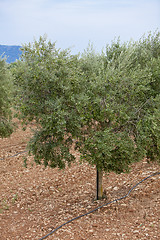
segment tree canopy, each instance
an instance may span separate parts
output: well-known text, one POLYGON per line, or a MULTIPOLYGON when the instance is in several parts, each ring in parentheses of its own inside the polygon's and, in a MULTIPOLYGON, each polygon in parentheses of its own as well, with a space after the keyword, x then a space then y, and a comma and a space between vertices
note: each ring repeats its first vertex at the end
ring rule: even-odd
POLYGON ((107 172, 112 171, 119 173, 128 170, 131 163, 140 160, 145 157, 151 160, 158 160, 160 155, 160 97, 159 93, 160 83, 160 33, 157 32, 144 37, 136 42, 121 43, 119 39, 112 42, 111 46, 107 45, 105 53, 97 54, 91 46, 80 56, 71 54, 69 50, 56 49, 55 43, 48 42, 44 37, 40 37, 39 41, 23 46, 21 60, 17 62, 16 67, 14 72, 15 84, 17 88, 17 108, 19 112, 19 116, 26 124, 34 120, 37 124, 37 128, 29 144, 30 151, 34 156, 36 162, 40 164, 42 163, 46 166, 64 168, 66 163, 69 164, 75 159, 71 151, 71 146, 78 150, 81 154, 81 159, 95 165, 99 169, 107 172))
POLYGON ((115 42, 109 47, 107 45, 106 54, 97 57, 93 52, 88 52, 84 61, 84 67, 88 66, 85 61, 92 63, 90 75, 86 69, 86 78, 89 78, 92 83, 86 88, 87 95, 89 99, 88 104, 82 111, 86 117, 86 127, 82 135, 85 139, 80 144, 79 150, 80 150, 84 159, 97 166, 100 170, 120 172, 127 170, 129 166, 133 161, 137 161, 146 157, 151 160, 159 160, 159 142, 160 136, 159 131, 160 127, 159 116, 160 118, 159 98, 160 76, 159 78, 160 55, 158 55, 160 44, 159 32, 155 36, 149 35, 146 39, 145 37, 138 42, 132 42, 120 44, 119 40, 115 42), (95 56, 94 62, 92 57, 95 56))

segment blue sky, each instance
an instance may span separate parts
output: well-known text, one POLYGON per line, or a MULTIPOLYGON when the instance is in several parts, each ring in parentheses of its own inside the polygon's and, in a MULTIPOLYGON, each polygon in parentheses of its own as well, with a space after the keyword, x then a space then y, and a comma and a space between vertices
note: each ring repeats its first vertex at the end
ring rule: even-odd
POLYGON ((91 40, 95 48, 99 51, 113 40, 119 36, 122 41, 137 40, 145 33, 150 31, 154 32, 156 29, 160 30, 160 0, 0 0, 0 44, 15 45, 21 45, 32 41, 46 34, 49 40, 53 42, 57 41, 57 47, 64 48, 71 47, 73 53, 82 52, 91 40))

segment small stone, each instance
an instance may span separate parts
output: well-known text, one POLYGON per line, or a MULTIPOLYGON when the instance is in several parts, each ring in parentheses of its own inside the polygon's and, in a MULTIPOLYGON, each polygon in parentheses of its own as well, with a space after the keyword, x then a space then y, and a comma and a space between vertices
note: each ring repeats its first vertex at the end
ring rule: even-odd
POLYGON ((97 224, 93 224, 92 227, 98 227, 98 225, 97 224))

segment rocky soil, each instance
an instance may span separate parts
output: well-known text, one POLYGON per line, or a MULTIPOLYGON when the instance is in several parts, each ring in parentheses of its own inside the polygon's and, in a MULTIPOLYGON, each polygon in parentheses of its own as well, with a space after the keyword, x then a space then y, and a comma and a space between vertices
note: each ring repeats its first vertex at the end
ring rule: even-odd
MULTIPOLYGON (((42 166, 38 166, 33 162, 33 158, 25 152, 26 144, 31 133, 29 128, 25 132, 19 127, 16 132, 12 134, 10 138, 0 139, 0 239, 3 240, 39 240, 55 228, 73 218, 90 211, 95 208, 115 199, 126 195, 133 186, 146 177, 156 172, 160 172, 160 166, 155 163, 149 163, 144 159, 142 162, 134 164, 129 174, 124 173, 119 175, 112 173, 104 175, 103 184, 107 198, 99 201, 95 201, 96 170, 86 163, 80 164, 78 162, 79 155, 76 152, 77 160, 71 167, 63 170, 45 168, 42 166), (24 168, 24 156, 28 157, 28 167, 24 168), (22 153, 15 156, 13 156, 18 153, 22 153)), ((97 211, 72 222, 62 227, 46 239, 63 240, 106 240, 116 240, 120 239, 129 240, 149 240, 160 239, 160 175, 156 175, 146 180, 140 184, 132 191, 128 197, 120 201, 113 203, 102 208, 97 211)))

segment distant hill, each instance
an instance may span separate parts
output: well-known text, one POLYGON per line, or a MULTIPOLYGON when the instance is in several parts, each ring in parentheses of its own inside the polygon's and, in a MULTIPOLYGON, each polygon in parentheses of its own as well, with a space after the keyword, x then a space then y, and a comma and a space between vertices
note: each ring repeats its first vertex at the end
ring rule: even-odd
POLYGON ((14 61, 18 60, 21 54, 22 53, 20 49, 22 47, 20 46, 14 46, 4 45, 0 45, 0 56, 4 57, 2 58, 6 57, 6 62, 9 63, 16 62, 14 61))

